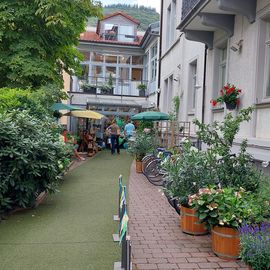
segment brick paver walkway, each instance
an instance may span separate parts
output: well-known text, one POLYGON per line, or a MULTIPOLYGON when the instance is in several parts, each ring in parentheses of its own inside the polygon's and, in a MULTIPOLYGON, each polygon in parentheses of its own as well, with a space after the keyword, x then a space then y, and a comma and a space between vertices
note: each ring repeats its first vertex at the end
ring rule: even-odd
POLYGON ((142 174, 136 174, 134 163, 132 167, 129 186, 129 212, 130 220, 129 231, 132 241, 132 248, 133 270, 149 270, 153 269, 166 270, 183 269, 193 270, 197 269, 212 270, 222 269, 227 270, 244 270, 248 269, 245 265, 238 261, 225 261, 215 256, 211 251, 210 236, 190 236, 182 233, 179 224, 179 219, 177 214, 167 201, 166 197, 162 195, 158 188, 150 184, 142 174))

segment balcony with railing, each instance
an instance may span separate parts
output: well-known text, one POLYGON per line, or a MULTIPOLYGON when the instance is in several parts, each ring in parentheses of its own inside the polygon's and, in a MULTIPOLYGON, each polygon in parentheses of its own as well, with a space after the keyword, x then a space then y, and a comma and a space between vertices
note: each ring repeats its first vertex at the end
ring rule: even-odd
POLYGON ((202 2, 204 1, 202 0, 183 0, 182 5, 182 20, 184 20, 192 11, 193 10, 202 2))
POLYGON ((93 77, 89 76, 87 79, 85 78, 78 79, 73 82, 72 92, 77 92, 84 93, 92 95, 102 95, 121 96, 144 97, 148 97, 148 81, 142 80, 137 81, 135 80, 125 80, 118 78, 113 78, 97 77, 93 77), (141 88, 146 88, 144 89, 141 88))

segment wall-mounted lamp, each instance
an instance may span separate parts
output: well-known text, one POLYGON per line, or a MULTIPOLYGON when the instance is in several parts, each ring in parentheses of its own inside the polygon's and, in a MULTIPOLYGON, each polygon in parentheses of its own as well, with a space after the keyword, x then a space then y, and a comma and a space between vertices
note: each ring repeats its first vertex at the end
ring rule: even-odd
POLYGON ((161 91, 160 87, 158 90, 157 88, 157 90, 158 95, 161 91))
POLYGON ((237 43, 233 44, 230 48, 231 50, 235 52, 239 52, 240 53, 242 49, 243 45, 243 40, 241 40, 237 43))

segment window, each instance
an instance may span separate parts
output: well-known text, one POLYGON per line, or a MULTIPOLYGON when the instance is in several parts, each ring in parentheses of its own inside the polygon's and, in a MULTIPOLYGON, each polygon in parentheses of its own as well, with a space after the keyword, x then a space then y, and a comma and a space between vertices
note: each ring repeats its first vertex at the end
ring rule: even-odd
POLYGON ((132 64, 135 65, 143 65, 143 56, 132 56, 132 64))
POLYGON ((190 103, 191 109, 193 109, 194 111, 196 104, 196 94, 197 76, 197 60, 196 60, 190 64, 190 96, 189 94, 190 99, 190 103))
POLYGON ((130 64, 131 60, 131 57, 129 56, 119 56, 119 63, 122 64, 130 64))
POLYGON ((151 81, 155 81, 157 76, 157 42, 151 49, 151 81))
POLYGON ((176 6, 176 0, 174 0, 172 1, 171 16, 171 20, 170 25, 171 31, 170 40, 170 44, 172 44, 174 42, 176 33, 176 9, 177 11, 176 6))
POLYGON ((88 51, 80 51, 81 55, 82 53, 84 57, 83 61, 89 61, 90 59, 90 52, 88 51))
POLYGON ((171 26, 170 28, 171 24, 171 6, 170 4, 167 10, 167 15, 166 30, 166 48, 168 49, 170 45, 171 33, 171 26))
POLYGON ((92 78, 101 77, 103 77, 103 71, 102 66, 92 66, 92 70, 91 75, 92 78))
POLYGON ((219 65, 219 89, 220 89, 226 84, 227 66, 227 45, 225 48, 221 49, 220 48, 219 65))
POLYGON ((105 58, 105 62, 110 64, 112 63, 114 63, 112 64, 117 63, 117 56, 113 55, 106 55, 105 58))
POLYGON ((103 62, 104 60, 104 56, 101 54, 94 52, 93 52, 91 56, 91 61, 94 62, 103 62))
POLYGON ((148 75, 149 77, 149 51, 148 51, 144 58, 144 80, 148 81, 149 80, 148 75))
POLYGON ((89 75, 89 65, 81 65, 82 69, 82 79, 87 80, 89 75))
POLYGON ((175 39, 176 33, 176 9, 177 11, 176 4, 176 0, 172 0, 171 4, 168 7, 167 11, 166 26, 166 47, 167 49, 171 46, 175 39))
POLYGON ((127 26, 121 25, 123 26, 119 26, 119 30, 118 39, 120 41, 130 41, 130 42, 134 41, 134 30, 133 26, 127 26))
POLYGON ((268 22, 267 25, 266 35, 265 50, 265 80, 266 84, 265 95, 268 99, 270 96, 270 22, 268 22))

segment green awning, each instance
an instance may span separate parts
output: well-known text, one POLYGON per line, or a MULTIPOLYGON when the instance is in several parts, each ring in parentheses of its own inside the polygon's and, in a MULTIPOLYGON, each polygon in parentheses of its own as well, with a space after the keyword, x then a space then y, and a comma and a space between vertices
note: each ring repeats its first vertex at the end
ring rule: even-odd
POLYGON ((154 111, 146 111, 148 112, 143 112, 135 115, 130 119, 135 120, 144 121, 142 120, 151 121, 156 121, 165 120, 169 120, 169 115, 165 113, 154 111))
POLYGON ((51 108, 51 109, 55 111, 66 110, 72 111, 75 110, 82 110, 81 108, 74 106, 66 104, 60 103, 56 103, 52 105, 51 108))

